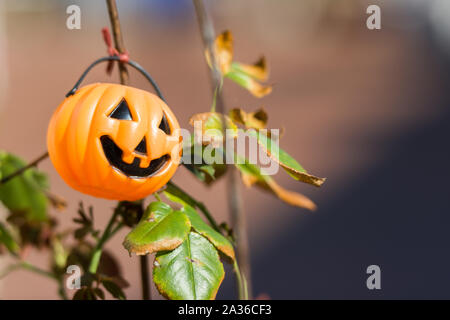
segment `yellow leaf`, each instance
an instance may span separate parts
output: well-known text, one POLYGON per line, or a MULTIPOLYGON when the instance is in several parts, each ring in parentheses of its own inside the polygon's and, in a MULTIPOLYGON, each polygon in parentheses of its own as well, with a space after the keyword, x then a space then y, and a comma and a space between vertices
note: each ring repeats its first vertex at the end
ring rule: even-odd
MULTIPOLYGON (((264 85, 258 82, 267 80, 268 76, 268 69, 266 60, 264 56, 260 58, 257 62, 252 65, 237 62, 233 62, 233 37, 231 32, 227 30, 220 34, 214 41, 213 52, 217 66, 223 75, 229 78, 252 93, 256 97, 260 98, 270 94, 272 90, 272 86, 268 85, 264 85)), ((207 62, 210 68, 212 68, 212 59, 211 52, 207 49, 205 52, 207 62)))
POLYGON ((256 97, 259 98, 261 98, 271 93, 272 91, 272 86, 268 85, 263 85, 255 81, 254 80, 248 90, 256 97))
POLYGON ((316 205, 310 199, 303 195, 299 193, 291 191, 285 189, 279 185, 271 178, 268 183, 270 188, 280 199, 289 204, 295 206, 302 207, 308 209, 312 211, 316 210, 316 205))
POLYGON ((281 200, 291 205, 307 209, 313 211, 317 209, 317 207, 312 200, 305 196, 299 193, 292 191, 290 191, 280 186, 276 181, 269 177, 265 175, 264 179, 258 179, 258 177, 254 175, 246 173, 241 171, 241 178, 243 183, 248 187, 255 185, 261 188, 274 194, 281 200))
POLYGON ((246 121, 247 113, 241 109, 239 108, 235 108, 229 111, 229 117, 235 122, 240 124, 245 125, 246 121))
POLYGON ((55 194, 48 192, 50 191, 45 191, 45 193, 52 206, 59 211, 63 211, 67 207, 67 203, 65 199, 55 194))
MULTIPOLYGON (((283 127, 285 126, 281 127, 276 135, 277 135, 278 139, 280 139, 284 136, 285 132, 285 127, 283 127)), ((268 130, 266 136, 271 139, 273 134, 271 130, 268 130)))
POLYGON ((268 120, 268 116, 266 112, 263 108, 251 113, 248 113, 243 110, 239 108, 234 109, 230 110, 229 115, 232 121, 243 125, 248 128, 261 129, 265 128, 268 120))
POLYGON ((282 167, 292 176, 296 178, 300 181, 319 187, 326 181, 326 178, 323 178, 315 176, 305 172, 303 172, 294 168, 285 162, 281 161, 280 161, 279 157, 274 157, 268 149, 266 149, 267 154, 282 167))
POLYGON ((254 185, 254 184, 258 182, 258 178, 256 176, 242 172, 241 173, 241 178, 243 183, 246 187, 250 187, 254 185))
POLYGON ((326 181, 326 178, 316 177, 318 176, 311 175, 307 173, 300 172, 281 163, 280 164, 281 166, 293 176, 297 178, 300 181, 319 187, 326 181))
MULTIPOLYGON (((233 37, 230 31, 226 30, 217 37, 214 43, 214 53, 216 60, 218 66, 223 75, 227 74, 230 71, 233 57, 233 37)), ((211 67, 212 65, 210 52, 206 49, 205 54, 209 66, 211 67)))
POLYGON ((308 209, 312 211, 316 209, 314 202, 305 196, 296 192, 290 191, 285 189, 276 183, 272 177, 263 174, 258 166, 249 163, 248 160, 236 154, 235 156, 236 166, 240 171, 243 183, 248 187, 255 185, 272 193, 285 202, 291 205, 308 209))

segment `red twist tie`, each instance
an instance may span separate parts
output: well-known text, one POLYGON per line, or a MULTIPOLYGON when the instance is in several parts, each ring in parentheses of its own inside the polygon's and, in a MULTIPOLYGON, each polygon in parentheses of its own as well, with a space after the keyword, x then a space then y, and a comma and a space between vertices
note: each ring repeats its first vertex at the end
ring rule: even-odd
MULTIPOLYGON (((122 62, 128 62, 129 60, 129 56, 128 52, 120 53, 118 51, 113 45, 110 32, 107 26, 102 29, 103 38, 107 47, 107 51, 109 56, 115 56, 119 57, 119 61, 122 62)), ((109 61, 106 70, 108 75, 110 75, 113 69, 114 63, 114 61, 109 61)))

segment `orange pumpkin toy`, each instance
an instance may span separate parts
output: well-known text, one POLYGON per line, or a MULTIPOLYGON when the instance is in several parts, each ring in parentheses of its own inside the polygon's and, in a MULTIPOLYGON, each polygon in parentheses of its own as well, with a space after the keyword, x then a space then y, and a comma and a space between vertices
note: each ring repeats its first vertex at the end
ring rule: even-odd
POLYGON ((178 122, 169 107, 157 96, 146 91, 118 84, 96 83, 84 87, 68 95, 54 113, 49 124, 47 139, 48 149, 50 158, 57 171, 68 185, 81 192, 102 198, 131 201, 143 198, 154 192, 166 184, 173 175, 179 164, 181 149, 181 140, 178 122))

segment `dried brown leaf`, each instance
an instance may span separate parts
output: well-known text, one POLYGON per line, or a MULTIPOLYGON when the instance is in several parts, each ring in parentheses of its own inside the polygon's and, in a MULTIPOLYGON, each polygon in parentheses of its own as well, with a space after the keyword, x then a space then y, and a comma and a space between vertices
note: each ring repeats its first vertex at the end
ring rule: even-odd
POLYGON ((59 196, 48 191, 45 191, 45 193, 49 201, 52 206, 53 207, 59 211, 63 211, 67 207, 67 203, 65 199, 59 196))
POLYGON ((286 189, 282 187, 274 180, 268 176, 259 174, 255 174, 250 171, 242 170, 242 167, 237 167, 241 169, 241 174, 242 182, 248 187, 255 185, 261 188, 274 194, 281 200, 291 205, 299 207, 308 209, 312 211, 316 210, 316 206, 312 200, 305 196, 299 193, 292 191, 286 189))

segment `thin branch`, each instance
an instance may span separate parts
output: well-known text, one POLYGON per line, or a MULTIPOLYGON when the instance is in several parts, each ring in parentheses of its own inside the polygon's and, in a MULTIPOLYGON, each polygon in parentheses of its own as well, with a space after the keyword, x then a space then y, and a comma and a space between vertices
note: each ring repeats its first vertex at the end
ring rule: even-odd
MULTIPOLYGON (((241 266, 243 275, 247 281, 249 290, 251 290, 251 275, 248 239, 245 213, 243 209, 243 204, 239 174, 235 167, 231 167, 227 177, 227 190, 229 209, 236 241, 236 252, 237 258, 241 266)), ((210 76, 212 84, 212 92, 216 99, 215 105, 218 112, 226 114, 226 109, 221 91, 216 89, 221 87, 222 75, 218 66, 217 59, 214 48, 215 34, 213 25, 205 8, 203 0, 193 0, 200 31, 204 47, 210 54, 212 68, 210 68, 210 76)), ((251 296, 251 292, 248 294, 251 296)))
POLYGON ((236 274, 238 287, 238 294, 239 300, 248 300, 248 292, 247 283, 245 279, 245 276, 241 273, 237 260, 235 260, 233 266, 233 268, 236 274))
MULTIPOLYGON (((124 45, 118 12, 116 2, 115 0, 106 0, 110 20, 113 33, 113 37, 116 49, 120 53, 125 53, 127 52, 124 45)), ((119 62, 119 70, 120 80, 121 84, 126 85, 128 84, 128 72, 125 64, 119 62)))
POLYGON ((140 268, 142 284, 142 299, 145 300, 151 300, 150 289, 150 282, 148 270, 149 268, 148 259, 148 255, 142 255, 139 257, 140 261, 140 268))
POLYGON ((6 276, 10 273, 16 270, 21 269, 29 270, 30 271, 50 278, 59 281, 58 277, 54 274, 48 271, 47 271, 35 266, 28 262, 24 261, 21 261, 17 263, 12 265, 11 265, 4 270, 0 275, 0 279, 4 278, 6 276))
POLYGON ((10 265, 0 272, 0 280, 7 276, 8 275, 12 272, 18 269, 20 269, 21 266, 19 262, 18 264, 16 264, 10 265))
POLYGON ((25 166, 21 168, 9 175, 5 177, 0 180, 0 185, 1 185, 7 182, 13 178, 21 174, 27 170, 38 165, 41 161, 45 159, 49 156, 48 152, 45 153, 25 166))
POLYGON ((232 166, 230 171, 227 176, 228 197, 230 216, 231 214, 231 222, 236 245, 236 258, 239 262, 246 289, 246 299, 252 297, 251 286, 251 268, 248 237, 246 216, 243 207, 243 203, 240 179, 241 181, 240 174, 235 166, 232 166))
POLYGON ((214 48, 215 34, 211 19, 210 19, 204 6, 203 0, 193 0, 194 5, 204 47, 210 54, 212 68, 210 69, 210 73, 212 88, 212 93, 215 98, 215 109, 220 113, 225 113, 225 107, 222 94, 219 89, 221 84, 222 79, 222 75, 220 70, 218 66, 217 58, 214 53, 214 48))
POLYGON ((25 261, 21 261, 17 263, 10 265, 4 270, 0 274, 0 279, 4 278, 12 272, 21 269, 27 270, 35 273, 49 278, 57 281, 58 285, 58 294, 63 300, 67 300, 68 298, 64 288, 64 278, 57 275, 53 273, 40 268, 31 264, 31 263, 25 261))
POLYGON ((35 266, 30 263, 24 261, 24 262, 21 263, 21 268, 25 269, 38 274, 51 278, 57 280, 59 280, 57 276, 51 272, 47 271, 35 266))

